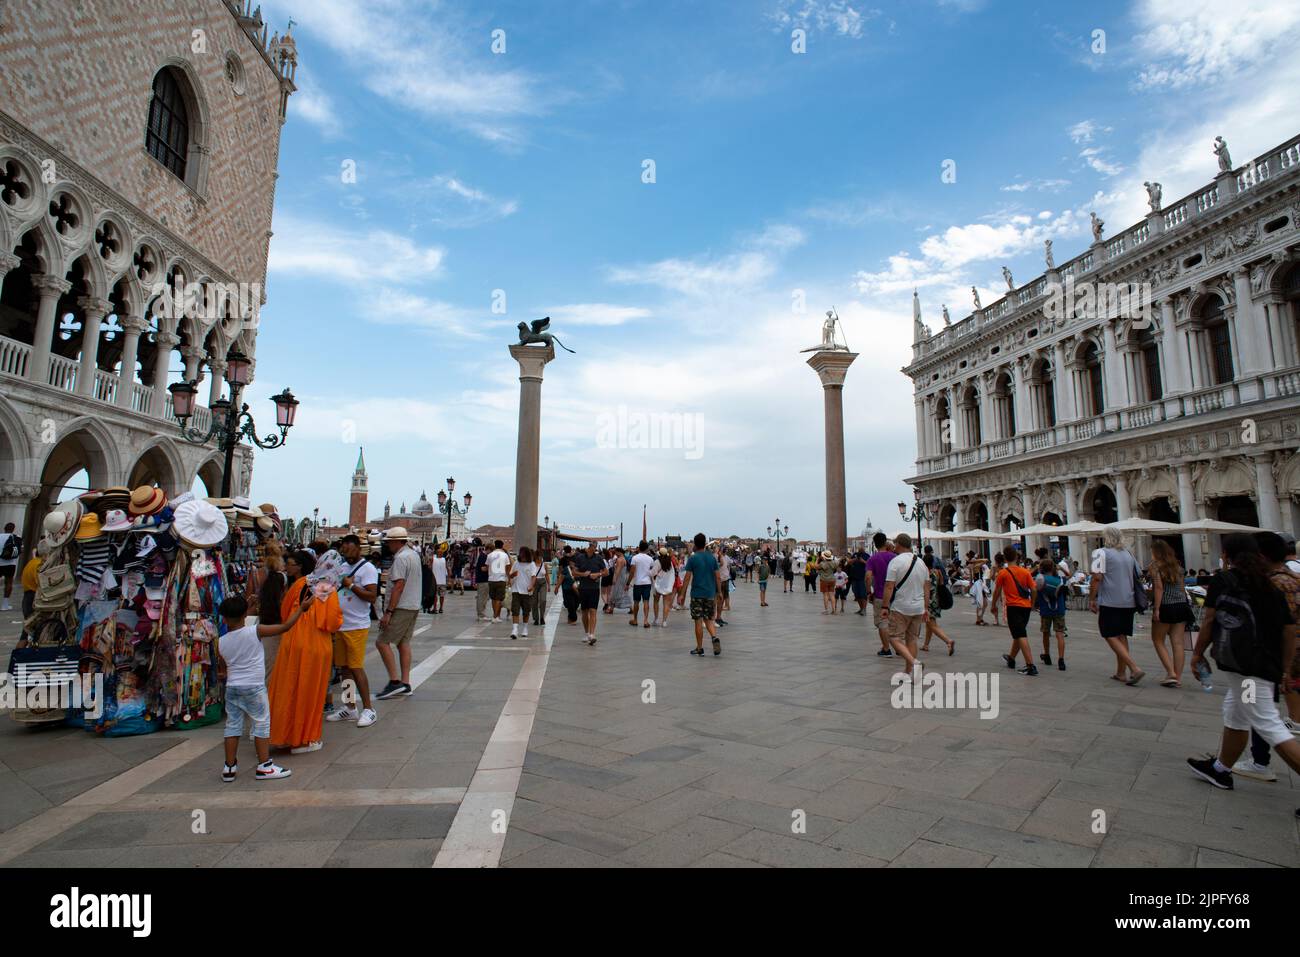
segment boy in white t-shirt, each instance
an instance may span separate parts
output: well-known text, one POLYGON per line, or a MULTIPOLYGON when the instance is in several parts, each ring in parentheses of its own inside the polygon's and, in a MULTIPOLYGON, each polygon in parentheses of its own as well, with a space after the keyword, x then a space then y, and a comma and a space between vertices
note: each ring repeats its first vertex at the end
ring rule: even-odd
POLYGON ((511 576, 509 573, 511 566, 509 554, 504 550, 502 541, 496 539, 493 550, 487 556, 489 596, 492 604, 492 622, 504 622, 502 608, 511 576))
POLYGON ((241 595, 225 598, 218 610, 228 631, 218 638, 218 651, 225 665, 226 675, 225 698, 226 719, 224 745, 225 757, 221 780, 227 783, 234 782, 237 771, 237 747, 243 732, 245 715, 251 723, 258 760, 256 780, 267 780, 291 776, 291 771, 274 764, 269 758, 270 708, 265 681, 265 658, 261 638, 279 636, 290 630, 315 598, 309 596, 283 624, 246 626, 247 602, 241 595))
POLYGON ((540 566, 534 562, 532 552, 526 545, 519 549, 518 561, 510 567, 511 605, 512 628, 511 639, 528 636, 528 623, 536 593, 539 587, 545 587, 543 580, 539 578, 540 566), (522 634, 520 631, 522 618, 522 634))
POLYGON ((648 553, 648 542, 641 540, 638 545, 638 550, 629 563, 633 596, 630 625, 637 626, 640 606, 644 604, 644 628, 651 628, 651 590, 656 559, 648 553))

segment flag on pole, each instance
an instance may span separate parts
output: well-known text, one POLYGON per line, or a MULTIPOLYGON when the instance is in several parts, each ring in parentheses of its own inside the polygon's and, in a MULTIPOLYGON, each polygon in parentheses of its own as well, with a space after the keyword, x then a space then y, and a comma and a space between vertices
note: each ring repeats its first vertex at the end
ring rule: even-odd
POLYGON ((641 540, 644 541, 648 540, 647 535, 646 509, 646 505, 643 504, 643 522, 641 540))

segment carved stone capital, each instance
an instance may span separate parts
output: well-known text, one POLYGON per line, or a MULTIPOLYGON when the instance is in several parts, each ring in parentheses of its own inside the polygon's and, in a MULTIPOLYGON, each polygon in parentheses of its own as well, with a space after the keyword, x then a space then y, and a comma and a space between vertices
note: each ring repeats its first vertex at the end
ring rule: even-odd
POLYGON ((68 293, 71 289, 71 283, 57 276, 41 273, 31 275, 31 286, 41 298, 57 298, 68 293))
POLYGON ((76 300, 78 306, 88 319, 102 319, 112 310, 113 304, 108 300, 92 296, 84 296, 76 300))

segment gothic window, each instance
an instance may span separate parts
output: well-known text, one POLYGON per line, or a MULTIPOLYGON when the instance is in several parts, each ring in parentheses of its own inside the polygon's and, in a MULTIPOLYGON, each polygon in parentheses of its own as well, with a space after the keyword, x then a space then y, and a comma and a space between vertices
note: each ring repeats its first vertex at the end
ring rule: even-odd
POLYGON ((187 157, 189 150, 189 115, 180 86, 173 69, 165 67, 155 75, 153 83, 153 95, 150 103, 146 139, 146 147, 149 153, 180 179, 185 181, 187 157))

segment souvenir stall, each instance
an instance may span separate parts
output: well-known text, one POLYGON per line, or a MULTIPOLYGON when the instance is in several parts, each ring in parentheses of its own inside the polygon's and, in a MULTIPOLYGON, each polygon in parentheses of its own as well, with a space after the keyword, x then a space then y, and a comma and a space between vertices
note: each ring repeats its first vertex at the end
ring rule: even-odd
POLYGON ((119 487, 92 492, 61 505, 46 518, 38 553, 43 559, 34 614, 23 624, 27 641, 14 654, 9 670, 36 680, 67 685, 78 680, 85 693, 75 708, 52 708, 15 712, 15 718, 28 724, 63 721, 109 737, 147 733, 166 727, 196 728, 221 720, 223 691, 217 640, 223 626, 216 610, 229 592, 241 592, 257 574, 262 538, 276 534, 274 518, 249 507, 246 500, 198 499, 188 492, 168 502, 162 490, 143 486, 132 491, 119 487))

